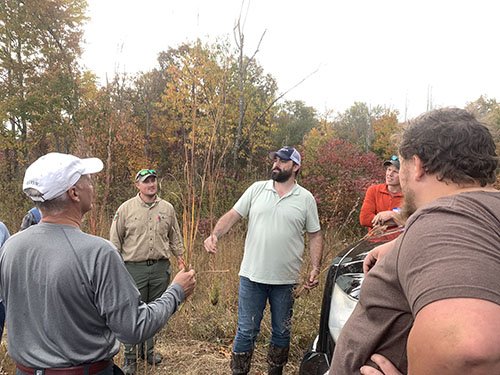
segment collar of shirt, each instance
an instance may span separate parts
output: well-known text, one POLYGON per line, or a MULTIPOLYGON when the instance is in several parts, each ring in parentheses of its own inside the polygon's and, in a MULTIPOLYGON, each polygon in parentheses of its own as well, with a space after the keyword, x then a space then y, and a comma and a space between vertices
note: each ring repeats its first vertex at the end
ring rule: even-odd
POLYGON ((149 208, 153 207, 158 204, 161 200, 157 194, 154 201, 155 202, 148 203, 144 202, 144 200, 140 197, 140 193, 138 193, 136 197, 139 201, 141 205, 141 206, 149 208))
MULTIPOLYGON (((300 193, 300 191, 298 183, 295 181, 293 188, 286 194, 281 198, 283 198, 290 195, 299 195, 300 193)), ((274 180, 271 179, 267 181, 266 186, 265 185, 266 190, 270 190, 276 193, 277 193, 276 189, 274 187, 274 180)))

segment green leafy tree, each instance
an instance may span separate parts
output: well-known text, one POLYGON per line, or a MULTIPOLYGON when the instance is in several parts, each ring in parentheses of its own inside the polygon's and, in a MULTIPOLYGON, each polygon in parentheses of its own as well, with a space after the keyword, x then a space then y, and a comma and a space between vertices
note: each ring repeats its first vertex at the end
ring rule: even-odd
POLYGON ((372 145, 373 152, 382 158, 385 159, 396 153, 396 147, 393 136, 400 131, 400 126, 398 120, 398 112, 396 111, 387 110, 381 115, 372 121, 372 125, 374 133, 374 141, 372 145))
POLYGON ((5 0, 0 3, 0 118, 3 124, 0 134, 3 157, 0 161, 0 170, 5 178, 0 181, 2 194, 20 198, 5 200, 3 207, 15 223, 9 223, 11 230, 19 228, 18 218, 24 214, 25 208, 19 202, 30 204, 19 189, 26 164, 48 151, 68 152, 72 149, 79 129, 79 82, 81 78, 77 60, 81 53, 80 44, 85 18, 86 0, 34 0, 30 1, 16 0, 5 0))
POLYGON ((36 156, 50 148, 67 151, 71 144, 78 117, 78 82, 79 74, 77 59, 81 53, 80 44, 85 16, 86 0, 34 0, 29 2, 18 0, 4 0, 0 7, 0 83, 0 109, 2 116, 7 122, 13 137, 20 141, 18 145, 23 157, 28 158, 31 149, 36 156))
POLYGON ((375 132, 373 127, 373 123, 382 117, 391 112, 391 111, 380 106, 370 107, 364 103, 356 102, 348 109, 337 116, 333 123, 335 132, 338 138, 343 139, 351 143, 359 146, 361 150, 367 152, 373 150, 373 143, 375 139, 375 132))
POLYGON ((286 101, 280 106, 276 115, 276 128, 273 137, 273 145, 275 149, 284 145, 299 145, 303 143, 304 136, 314 128, 318 126, 319 121, 316 117, 316 110, 312 107, 306 106, 304 102, 296 100, 298 101, 286 101))

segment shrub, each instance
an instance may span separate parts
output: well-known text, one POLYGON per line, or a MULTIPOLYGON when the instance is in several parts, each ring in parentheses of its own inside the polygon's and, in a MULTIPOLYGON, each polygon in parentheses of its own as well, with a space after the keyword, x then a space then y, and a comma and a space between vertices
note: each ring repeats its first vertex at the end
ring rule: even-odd
POLYGON ((346 141, 335 138, 331 138, 310 151, 305 158, 302 184, 313 193, 317 201, 321 222, 327 226, 338 226, 355 215, 357 219, 352 222, 358 223, 357 217, 364 193, 368 186, 382 180, 384 175, 384 170, 381 162, 373 152, 364 153, 358 147, 346 141))

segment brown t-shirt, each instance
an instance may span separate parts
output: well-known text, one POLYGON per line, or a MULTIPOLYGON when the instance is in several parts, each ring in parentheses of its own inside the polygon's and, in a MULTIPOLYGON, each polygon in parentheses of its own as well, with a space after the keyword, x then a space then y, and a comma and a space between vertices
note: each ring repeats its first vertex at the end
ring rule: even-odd
POLYGON ((387 357, 403 373, 407 372, 406 346, 409 333, 416 315, 423 307, 432 302, 448 298, 474 298, 487 300, 500 305, 500 192, 468 192, 451 196, 443 197, 420 209, 408 219, 405 232, 398 239, 394 249, 383 258, 368 274, 362 286, 359 303, 342 331, 335 349, 330 375, 348 375, 359 374, 359 368, 366 363, 374 365, 369 359, 373 353, 379 353, 387 357))

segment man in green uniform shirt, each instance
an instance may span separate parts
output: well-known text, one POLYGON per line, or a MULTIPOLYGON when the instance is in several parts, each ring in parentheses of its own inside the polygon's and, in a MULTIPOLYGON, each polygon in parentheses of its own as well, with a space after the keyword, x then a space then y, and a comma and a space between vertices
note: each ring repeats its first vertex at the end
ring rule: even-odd
MULTIPOLYGON (((143 169, 136 174, 135 184, 140 193, 123 203, 116 212, 110 231, 110 239, 120 252, 127 268, 140 291, 142 300, 147 303, 156 299, 164 292, 170 281, 170 267, 169 256, 176 256, 179 268, 184 268, 183 251, 183 242, 173 205, 158 197, 157 172, 152 169, 143 169)), ((129 374, 134 374, 136 370, 138 357, 145 358, 149 364, 159 364, 163 357, 158 353, 154 353, 154 338, 152 337, 137 347, 133 345, 125 345, 124 373, 129 374)))

